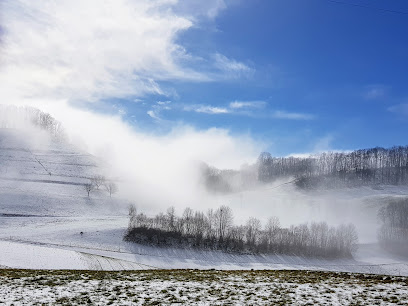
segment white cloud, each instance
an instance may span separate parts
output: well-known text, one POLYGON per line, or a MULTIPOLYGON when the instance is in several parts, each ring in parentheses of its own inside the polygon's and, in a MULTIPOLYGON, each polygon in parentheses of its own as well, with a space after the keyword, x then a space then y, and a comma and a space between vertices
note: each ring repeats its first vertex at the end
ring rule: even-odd
POLYGON ((157 104, 163 106, 163 105, 167 105, 171 103, 171 101, 158 101, 157 104))
POLYGON ((208 105, 185 105, 183 108, 184 111, 193 111, 198 113, 213 114, 228 114, 242 116, 247 116, 255 118, 270 118, 292 120, 311 120, 315 118, 315 116, 311 114, 301 113, 288 112, 279 110, 275 111, 270 111, 262 109, 266 106, 266 102, 262 101, 235 101, 228 104, 228 106, 224 107, 208 105))
POLYGON ((45 95, 60 98, 91 100, 113 96, 120 97, 150 93, 163 93, 157 81, 172 79, 208 80, 207 76, 183 67, 181 62, 188 56, 182 47, 175 42, 178 33, 192 27, 192 22, 185 17, 176 15, 170 10, 175 1, 158 1, 140 0, 136 1, 116 0, 100 1, 96 0, 44 1, 6 1, 1 4, 1 25, 4 31, 2 39, 2 71, 0 78, 2 84, 17 91, 39 96, 45 95))
POLYGON ((153 105, 151 110, 147 111, 147 114, 152 118, 156 120, 160 121, 163 119, 160 117, 160 113, 164 110, 170 110, 173 108, 170 106, 171 102, 172 101, 159 101, 155 104, 157 105, 153 105))
POLYGON ((296 113, 283 111, 277 110, 279 111, 274 111, 272 115, 273 118, 281 119, 300 120, 311 120, 315 118, 314 115, 310 114, 300 113, 296 113))
POLYGON ((156 120, 160 120, 161 119, 156 113, 154 110, 150 110, 146 112, 148 113, 147 114, 152 118, 156 120))
POLYGON ((229 106, 231 109, 235 109, 252 108, 262 108, 266 106, 266 102, 262 101, 234 101, 229 104, 229 106))

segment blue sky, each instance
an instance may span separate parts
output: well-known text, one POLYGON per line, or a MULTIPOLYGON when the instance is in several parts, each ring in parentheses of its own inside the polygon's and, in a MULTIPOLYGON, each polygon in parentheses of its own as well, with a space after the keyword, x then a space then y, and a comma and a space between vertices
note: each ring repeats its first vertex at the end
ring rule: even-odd
POLYGON ((3 0, 0 15, 0 42, 3 56, 0 95, 3 101, 16 104, 29 104, 51 112, 64 109, 65 105, 102 114, 118 115, 136 130, 152 135, 166 135, 179 126, 188 126, 198 131, 207 131, 215 128, 227 131, 235 140, 245 136, 261 144, 258 151, 267 150, 276 156, 294 153, 310 153, 326 150, 347 150, 380 146, 407 145, 408 113, 408 6, 407 0, 210 0, 206 1, 94 0, 50 1, 35 2, 3 0))
MULTIPOLYGON (((408 126, 408 1, 343 1, 349 3, 366 5, 372 8, 354 6, 323 0, 294 0, 278 1, 239 1, 222 10, 213 20, 205 20, 178 35, 177 42, 192 55, 215 61, 210 55, 218 54, 222 58, 242 64, 242 69, 231 70, 229 75, 216 76, 210 81, 173 81, 159 83, 172 94, 147 96, 141 99, 146 103, 121 102, 126 108, 129 119, 148 129, 165 130, 170 123, 181 121, 203 129, 211 127, 227 128, 233 133, 249 133, 252 137, 268 142, 268 147, 273 153, 281 155, 330 149, 344 150, 379 146, 408 145, 406 134, 408 126), (407 13, 403 14, 383 11, 378 9, 394 10, 407 13), (148 111, 155 118, 146 116, 148 111)), ((206 70, 205 63, 189 63, 191 69, 206 70)))

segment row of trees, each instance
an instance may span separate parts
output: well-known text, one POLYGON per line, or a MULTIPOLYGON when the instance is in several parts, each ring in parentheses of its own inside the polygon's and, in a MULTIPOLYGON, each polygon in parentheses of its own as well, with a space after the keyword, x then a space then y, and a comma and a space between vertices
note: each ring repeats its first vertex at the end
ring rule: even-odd
POLYGON ((50 114, 42 112, 38 109, 26 106, 20 107, 9 105, 0 105, 0 128, 21 128, 22 125, 30 124, 41 129, 49 132, 53 136, 57 138, 61 139, 65 137, 64 131, 61 123, 54 119, 50 114))
POLYGON ((381 227, 378 232, 378 237, 381 244, 386 248, 390 250, 400 251, 406 255, 408 252, 408 198, 395 198, 393 199, 389 199, 387 204, 381 208, 378 212, 378 218, 382 223, 381 227))
POLYGON ((288 228, 281 227, 278 217, 270 217, 263 227, 260 220, 252 217, 248 219, 245 225, 234 225, 232 210, 226 206, 222 206, 215 210, 210 209, 205 213, 186 208, 181 216, 176 216, 174 207, 170 207, 165 213, 160 213, 153 217, 149 217, 143 213, 138 213, 135 207, 131 206, 129 210, 129 226, 123 240, 137 243, 164 246, 218 250, 243 253, 266 253, 329 257, 347 257, 352 255, 358 241, 358 237, 354 225, 342 225, 338 227, 329 227, 326 222, 296 225, 288 228))
POLYGON ((280 177, 290 176, 294 176, 298 178, 298 185, 301 187, 312 187, 318 184, 328 185, 326 187, 335 187, 339 185, 354 185, 391 184, 396 185, 408 183, 408 146, 397 146, 387 149, 377 147, 377 148, 358 150, 351 152, 330 152, 314 155, 306 158, 286 157, 272 157, 270 153, 265 152, 260 155, 257 162, 258 170, 258 180, 265 182, 271 181, 280 177))

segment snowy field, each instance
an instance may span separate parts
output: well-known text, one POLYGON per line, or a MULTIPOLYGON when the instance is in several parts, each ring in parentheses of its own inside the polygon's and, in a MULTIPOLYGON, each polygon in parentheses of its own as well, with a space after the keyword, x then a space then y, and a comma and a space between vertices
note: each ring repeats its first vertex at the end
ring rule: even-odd
MULTIPOLYGON (((230 270, 271 269, 336 271, 400 275, 408 275, 408 257, 399 257, 379 248, 375 243, 376 230, 372 227, 360 228, 361 244, 353 259, 329 260, 277 255, 246 255, 228 254, 217 251, 202 251, 152 247, 122 242, 128 223, 127 208, 129 203, 116 195, 111 198, 103 188, 93 191, 89 198, 83 186, 93 175, 103 173, 100 161, 93 156, 65 144, 54 142, 33 143, 17 131, 0 130, 0 267, 31 269, 131 270, 138 269, 217 269, 230 270)), ((269 204, 273 213, 278 215, 285 226, 312 218, 333 217, 333 222, 346 221, 351 216, 364 221, 357 224, 374 225, 377 200, 389 196, 403 196, 408 190, 392 188, 373 190, 365 188, 336 192, 336 202, 332 200, 333 195, 321 192, 319 196, 290 190, 290 185, 279 188, 269 188, 245 192, 220 198, 220 202, 227 201, 233 209, 238 223, 253 213, 257 217, 265 215, 264 208, 269 204)))
POLYGON ((408 305, 408 279, 404 277, 393 277, 327 272, 287 271, 241 271, 161 270, 117 272, 66 271, 0 270, 0 300, 6 305, 45 304, 82 305, 86 304, 99 305, 170 305, 182 303, 198 305, 388 305, 408 305))

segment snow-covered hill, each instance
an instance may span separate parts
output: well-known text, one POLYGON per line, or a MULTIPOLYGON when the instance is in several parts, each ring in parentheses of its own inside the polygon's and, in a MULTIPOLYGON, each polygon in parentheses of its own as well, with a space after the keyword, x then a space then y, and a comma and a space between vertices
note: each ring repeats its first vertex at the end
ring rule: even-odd
MULTIPOLYGON (((102 269, 107 270, 165 268, 270 269, 304 269, 365 272, 408 275, 408 258, 394 256, 381 249, 374 243, 361 245, 354 258, 334 261, 275 255, 241 255, 227 254, 216 251, 202 251, 158 248, 126 243, 121 240, 128 223, 127 207, 128 202, 120 197, 120 192, 112 197, 102 188, 92 191, 89 198, 84 186, 96 174, 106 175, 105 165, 95 157, 65 142, 51 138, 46 134, 33 138, 25 131, 0 128, 0 267, 60 269, 102 269)), ((278 188, 271 186, 261 191, 252 191, 242 194, 225 196, 221 201, 228 201, 238 215, 261 215, 265 206, 264 201, 268 201, 276 214, 283 218, 289 206, 295 223, 310 217, 301 213, 306 212, 316 215, 332 208, 318 204, 334 198, 338 199, 336 207, 341 210, 350 209, 345 216, 353 215, 351 207, 363 199, 368 199, 355 217, 361 218, 377 205, 375 199, 391 196, 400 196, 406 194, 406 190, 387 188, 380 190, 359 189, 319 195, 300 193, 295 194, 288 184, 278 188), (303 203, 313 210, 297 210, 303 203), (290 200, 285 196, 291 192, 290 200)), ((367 222, 372 222, 373 213, 371 213, 367 222)), ((374 237, 376 232, 368 234, 374 237)), ((335 211, 332 216, 340 213, 335 211)))
POLYGON ((33 139, 28 132, 12 129, 0 129, 0 215, 62 216, 94 214, 102 211, 106 213, 117 212, 118 207, 123 208, 119 199, 111 199, 102 186, 99 190, 94 190, 89 198, 84 186, 94 175, 103 174, 102 163, 96 157, 81 151, 65 142, 50 137, 45 132, 40 137, 33 139))

